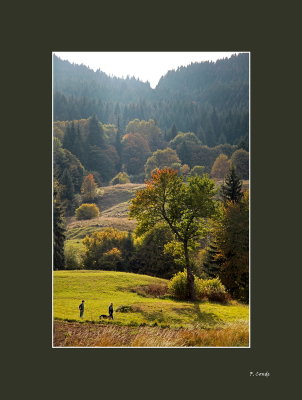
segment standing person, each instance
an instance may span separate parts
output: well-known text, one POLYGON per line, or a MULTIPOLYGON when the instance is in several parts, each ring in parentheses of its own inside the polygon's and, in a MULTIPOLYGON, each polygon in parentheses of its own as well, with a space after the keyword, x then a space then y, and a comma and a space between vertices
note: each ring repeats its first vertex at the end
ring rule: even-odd
POLYGON ((82 302, 79 306, 80 314, 80 318, 82 318, 84 313, 84 300, 82 300, 82 302))
POLYGON ((113 319, 113 303, 111 303, 109 307, 109 318, 113 319))

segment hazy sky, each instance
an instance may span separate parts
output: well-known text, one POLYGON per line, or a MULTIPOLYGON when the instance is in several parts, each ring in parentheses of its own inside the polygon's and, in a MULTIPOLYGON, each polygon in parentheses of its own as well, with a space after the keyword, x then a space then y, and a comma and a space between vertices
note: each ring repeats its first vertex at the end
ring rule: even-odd
POLYGON ((152 88, 155 88, 160 78, 172 69, 176 69, 181 66, 186 66, 192 62, 211 61, 215 61, 219 59, 228 57, 239 52, 54 52, 59 58, 78 64, 83 64, 94 70, 99 69, 109 75, 119 77, 133 76, 144 82, 149 81, 152 88))

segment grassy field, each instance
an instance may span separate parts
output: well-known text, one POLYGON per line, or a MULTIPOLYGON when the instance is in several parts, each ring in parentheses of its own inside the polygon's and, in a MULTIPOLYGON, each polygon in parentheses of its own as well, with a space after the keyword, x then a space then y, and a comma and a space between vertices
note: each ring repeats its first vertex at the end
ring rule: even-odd
POLYGON ((198 302, 194 303, 172 300, 165 295, 161 298, 154 297, 155 289, 166 287, 166 280, 138 274, 107 271, 54 271, 54 299, 53 310, 55 321, 55 344, 60 345, 78 346, 83 345, 83 338, 90 338, 86 344, 98 346, 104 342, 103 336, 111 337, 109 346, 136 346, 139 341, 142 346, 174 346, 186 346, 190 342, 197 346, 207 345, 220 346, 225 342, 224 346, 248 346, 248 306, 232 302, 229 306, 206 302, 198 302), (130 312, 115 312, 113 321, 99 321, 99 314, 108 314, 108 305, 113 302, 115 311, 120 306, 131 306, 130 312), (78 306, 83 298, 85 302, 85 313, 82 321, 79 317, 78 306), (68 345, 61 332, 68 332, 68 345), (165 332, 165 340, 161 341, 162 333, 159 332, 165 332), (121 338, 118 340, 112 339, 117 335, 121 338))

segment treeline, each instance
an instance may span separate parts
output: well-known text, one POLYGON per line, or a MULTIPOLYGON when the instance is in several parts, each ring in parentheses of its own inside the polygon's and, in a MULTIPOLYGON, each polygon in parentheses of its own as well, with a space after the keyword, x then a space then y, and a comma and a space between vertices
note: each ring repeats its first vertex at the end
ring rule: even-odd
POLYGON ((160 81, 156 89, 152 89, 148 83, 143 83, 133 78, 122 79, 109 77, 101 71, 93 71, 83 65, 79 66, 62 60, 54 55, 54 121, 60 121, 86 119, 94 115, 105 124, 119 124, 120 129, 125 130, 128 123, 133 119, 146 120, 153 119, 167 137, 174 123, 180 131, 193 131, 204 145, 213 146, 226 143, 237 144, 244 141, 248 147, 249 105, 249 55, 243 53, 227 59, 219 60, 215 63, 211 62, 195 63, 187 67, 182 67, 175 71, 170 71, 160 81))
POLYGON ((175 125, 166 133, 161 130, 153 120, 148 121, 135 119, 128 123, 124 132, 119 127, 112 124, 101 124, 94 115, 92 118, 54 123, 54 176, 60 186, 60 194, 67 215, 71 215, 79 203, 77 199, 85 176, 92 173, 99 186, 121 183, 142 183, 157 168, 171 167, 184 176, 210 174, 214 178, 223 179, 232 160, 241 179, 248 179, 249 169, 249 156, 247 151, 235 145, 223 144, 212 147, 203 145, 194 132, 179 132, 175 125))

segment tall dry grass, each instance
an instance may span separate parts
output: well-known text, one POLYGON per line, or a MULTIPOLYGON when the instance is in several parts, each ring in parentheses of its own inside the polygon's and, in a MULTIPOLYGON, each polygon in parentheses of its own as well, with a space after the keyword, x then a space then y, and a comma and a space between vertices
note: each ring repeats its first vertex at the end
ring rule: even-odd
POLYGON ((153 327, 137 327, 93 324, 85 323, 75 323, 56 321, 54 323, 54 346, 57 347, 240 347, 249 345, 249 328, 246 322, 242 322, 222 326, 211 330, 197 329, 176 329, 153 327))

